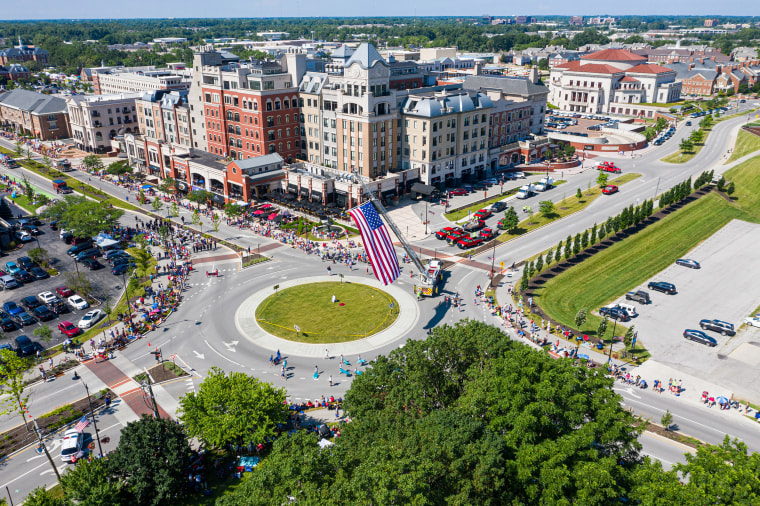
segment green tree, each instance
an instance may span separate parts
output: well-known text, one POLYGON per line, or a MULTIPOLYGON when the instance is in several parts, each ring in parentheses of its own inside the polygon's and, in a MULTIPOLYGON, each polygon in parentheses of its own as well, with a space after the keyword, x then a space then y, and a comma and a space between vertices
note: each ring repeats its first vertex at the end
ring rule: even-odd
POLYGON ((583 196, 580 188, 578 188, 576 193, 576 197, 580 200, 581 200, 583 196))
POLYGON ((560 241, 555 251, 555 263, 559 263, 562 257, 562 249, 563 241, 560 240, 560 241))
POLYGON ((28 255, 31 260, 36 263, 42 265, 47 265, 49 261, 49 256, 47 250, 43 248, 34 248, 28 251, 28 255))
POLYGON ((106 170, 106 174, 121 176, 132 172, 132 169, 126 161, 117 161, 110 164, 106 170))
POLYGON ((49 207, 45 214, 49 219, 65 222, 67 228, 77 237, 93 237, 102 231, 109 229, 118 224, 118 220, 123 214, 123 210, 106 206, 99 202, 89 200, 84 197, 68 195, 62 200, 49 207))
POLYGON ((680 149, 682 153, 687 153, 692 151, 694 147, 694 145, 692 141, 686 138, 683 138, 679 145, 679 149, 680 149))
POLYGON ((581 250, 581 235, 577 233, 575 237, 574 237, 572 249, 573 251, 573 255, 577 255, 581 250))
POLYGON ((207 205, 212 196, 212 193, 206 190, 195 190, 188 194, 187 197, 188 200, 199 205, 207 205))
POLYGON ((163 207, 163 203, 160 198, 156 197, 151 201, 151 206, 155 212, 159 212, 163 207))
POLYGON ((244 208, 241 206, 233 202, 230 202, 225 205, 224 212, 229 219, 233 220, 237 218, 243 214, 244 208))
POLYGON ((730 182, 726 188, 725 193, 729 194, 727 195, 732 195, 735 191, 735 184, 732 180, 732 182, 730 182))
POLYGON ((157 188, 161 191, 168 194, 173 194, 176 190, 176 180, 171 177, 166 177, 160 183, 157 188))
POLYGON ((236 372, 227 373, 217 368, 212 368, 200 386, 197 393, 191 392, 181 398, 178 418, 183 422, 189 435, 197 438, 209 446, 220 448, 232 443, 241 444, 265 442, 266 438, 274 436, 277 425, 287 420, 286 392, 247 374, 236 372))
POLYGON ((84 273, 72 272, 65 272, 64 275, 65 285, 75 292, 84 296, 86 296, 92 293, 92 286, 90 280, 84 273))
POLYGON ((179 207, 177 203, 178 202, 172 202, 170 209, 171 216, 175 217, 179 216, 179 207))
POLYGON ((624 338, 623 338, 626 349, 630 349, 633 341, 633 338, 635 334, 635 325, 631 325, 628 329, 624 335, 624 338))
POLYGON ((554 209, 555 207, 553 202, 549 200, 539 202, 539 208, 540 212, 544 217, 548 218, 554 214, 554 209))
POLYGON ((527 266, 528 277, 529 279, 533 277, 536 271, 535 266, 533 261, 530 261, 527 266))
POLYGON ((603 339, 606 334, 606 333, 608 326, 608 319, 605 315, 601 321, 598 327, 597 332, 597 336, 600 340, 603 339))
POLYGON ((142 247, 133 249, 131 252, 135 264, 136 274, 140 277, 148 277, 152 270, 152 264, 153 258, 151 252, 145 248, 142 247))
POLYGON ((553 252, 551 248, 550 247, 546 254, 545 259, 545 263, 547 266, 547 267, 552 263, 553 257, 553 252))
POLYGON ((33 201, 35 196, 35 190, 25 173, 22 173, 22 182, 23 192, 25 196, 30 200, 28 201, 33 201))
POLYGON ((103 170, 104 166, 101 158, 96 155, 92 154, 86 156, 82 161, 82 165, 86 170, 98 172, 103 170))
POLYGON ((661 418, 661 423, 667 432, 668 431, 673 422, 673 417, 669 410, 666 410, 666 411, 661 418))
POLYGON ((572 240, 568 239, 565 243, 564 253, 564 257, 566 260, 572 256, 572 240))
POLYGON ((603 240, 604 236, 605 237, 607 233, 606 223, 602 223, 599 228, 598 237, 599 241, 603 240))
POLYGON ((191 451, 184 427, 169 419, 143 415, 141 419, 129 423, 122 429, 118 447, 108 458, 108 466, 114 476, 118 478, 130 492, 136 504, 155 505, 162 504, 180 494, 186 482, 185 474, 190 464, 191 451))
POLYGON ((13 218, 13 214, 11 209, 4 197, 0 197, 0 218, 5 219, 3 220, 8 220, 13 218))
POLYGON ((61 485, 64 495, 64 500, 71 505, 75 504, 81 506, 100 506, 103 502, 104 498, 108 498, 108 504, 116 506, 126 506, 130 504, 123 483, 115 479, 111 471, 110 458, 87 460, 81 459, 76 466, 71 467, 61 475, 61 485))
POLYGON ((217 213, 213 213, 211 220, 211 224, 214 231, 214 232, 218 232, 222 221, 221 216, 217 213))
POLYGON ((196 226, 200 227, 202 233, 202 229, 203 223, 201 219, 199 211, 196 208, 193 213, 191 219, 192 224, 196 226))
POLYGON ((513 206, 511 206, 505 210, 504 218, 500 222, 503 229, 511 233, 516 229, 519 223, 519 219, 516 211, 513 206))
POLYGON ((721 177, 718 182, 717 185, 717 189, 720 191, 724 191, 726 188, 727 181, 726 181, 725 177, 721 175, 721 177))
POLYGON ((596 181, 597 185, 601 187, 607 186, 608 179, 608 175, 607 173, 603 171, 599 171, 596 181))
POLYGON ((582 249, 584 249, 588 247, 589 243, 589 233, 588 229, 586 230, 585 230, 581 237, 581 245, 582 249))
POLYGON ((689 138, 692 143, 696 145, 701 144, 704 139, 704 134, 702 130, 698 129, 692 131, 689 138))
POLYGON ((540 254, 536 260, 536 264, 535 265, 536 271, 540 273, 543 268, 544 264, 543 256, 541 255, 540 254))
POLYGON ((576 313, 574 322, 575 320, 576 329, 581 329, 582 326, 586 323, 587 317, 587 310, 586 308, 582 308, 576 313))
MULTIPOLYGON (((53 492, 49 491, 43 486, 35 487, 23 502, 24 506, 65 506, 65 501, 54 496, 53 492)), ((2 505, 6 504, 4 499, 2 505)))
POLYGON ((591 246, 597 242, 597 235, 598 231, 596 222, 594 224, 591 231, 590 242, 591 246))
POLYGON ((46 325, 41 325, 34 330, 33 334, 45 342, 49 348, 52 332, 50 328, 46 325))
POLYGON ((24 373, 31 365, 31 360, 18 356, 15 351, 6 349, 0 349, 0 361, 3 365, 3 373, 0 377, 0 394, 4 394, 6 397, 0 400, 0 414, 6 414, 10 415, 16 413, 21 416, 25 425, 27 421, 23 407, 28 403, 29 396, 25 391, 24 373))
POLYGON ((23 154, 23 144, 18 140, 14 142, 15 149, 15 153, 17 157, 21 157, 23 154))
POLYGON ((51 161, 49 157, 45 151, 42 155, 42 162, 46 169, 50 169, 51 161))

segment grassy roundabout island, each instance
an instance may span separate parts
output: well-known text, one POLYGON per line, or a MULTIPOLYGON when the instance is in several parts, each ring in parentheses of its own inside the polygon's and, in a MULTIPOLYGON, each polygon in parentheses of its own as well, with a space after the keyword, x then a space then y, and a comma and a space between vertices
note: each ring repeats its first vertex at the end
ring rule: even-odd
POLYGON ((386 292, 370 286, 356 283, 321 282, 300 285, 281 290, 267 298, 257 307, 255 317, 262 329, 276 336, 289 340, 313 344, 345 342, 361 339, 380 332, 392 324, 398 316, 398 302, 386 292), (295 325, 301 331, 296 333, 295 325), (337 302, 332 302, 334 295, 337 302))

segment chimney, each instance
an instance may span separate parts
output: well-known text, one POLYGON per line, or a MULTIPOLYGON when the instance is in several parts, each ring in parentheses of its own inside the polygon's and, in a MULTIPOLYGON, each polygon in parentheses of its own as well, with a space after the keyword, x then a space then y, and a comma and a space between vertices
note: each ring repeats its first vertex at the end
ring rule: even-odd
POLYGON ((692 63, 689 63, 688 69, 689 71, 693 70, 694 66, 694 65, 693 61, 692 63))
POLYGON ((540 75, 538 67, 534 66, 532 66, 529 71, 528 75, 529 81, 537 85, 540 81, 540 75))
POLYGON ((475 75, 479 76, 483 74, 483 66, 482 62, 478 61, 475 63, 474 70, 475 75))

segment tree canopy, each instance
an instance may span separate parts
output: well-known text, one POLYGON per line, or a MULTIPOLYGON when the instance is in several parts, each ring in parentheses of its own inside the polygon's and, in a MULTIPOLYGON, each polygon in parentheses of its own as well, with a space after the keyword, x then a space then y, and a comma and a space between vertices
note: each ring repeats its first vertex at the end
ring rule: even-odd
POLYGON ((71 231, 76 237, 93 237, 102 231, 109 229, 118 224, 118 220, 123 214, 123 210, 106 206, 99 202, 89 200, 82 196, 69 195, 49 207, 45 214, 50 219, 64 222, 67 230, 71 231))
POLYGON ((179 419, 184 423, 188 434, 214 447, 221 447, 231 443, 243 444, 264 442, 266 438, 274 435, 277 424, 285 422, 287 418, 286 395, 285 390, 243 373, 233 372, 226 374, 216 367, 211 369, 199 387, 198 392, 190 392, 180 399, 179 419))

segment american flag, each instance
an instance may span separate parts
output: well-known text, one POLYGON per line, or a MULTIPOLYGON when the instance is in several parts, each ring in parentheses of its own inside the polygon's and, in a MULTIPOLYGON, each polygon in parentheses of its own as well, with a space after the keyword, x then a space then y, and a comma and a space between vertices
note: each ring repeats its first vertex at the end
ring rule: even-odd
POLYGON ((393 282, 400 274, 396 253, 387 229, 371 202, 368 202, 349 211, 360 231, 366 252, 370 259, 377 279, 386 285, 393 282))
POLYGON ((89 421, 86 416, 83 416, 79 421, 74 428, 77 432, 81 432, 86 428, 89 423, 89 421))

